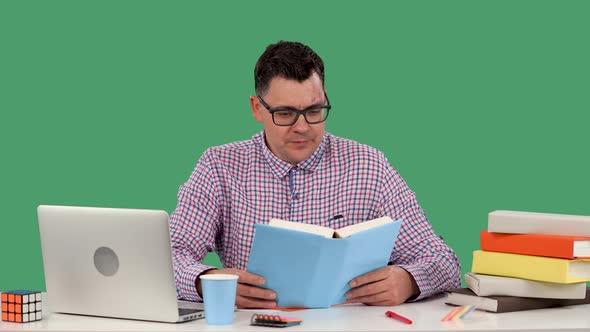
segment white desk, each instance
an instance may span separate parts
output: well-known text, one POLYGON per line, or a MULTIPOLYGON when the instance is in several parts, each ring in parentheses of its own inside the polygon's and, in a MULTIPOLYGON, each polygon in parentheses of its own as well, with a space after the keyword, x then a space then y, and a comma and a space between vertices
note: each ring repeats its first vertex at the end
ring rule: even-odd
MULTIPOLYGON (((336 307, 328 309, 318 309, 284 313, 284 315, 301 317, 305 320, 302 325, 286 328, 287 331, 450 331, 534 331, 590 331, 590 305, 585 305, 499 314, 476 311, 456 323, 445 324, 439 321, 452 307, 444 304, 444 295, 433 299, 394 307, 369 307, 360 305, 336 307), (391 310, 413 320, 414 324, 407 325, 385 316, 385 310, 391 310)), ((175 324, 113 319, 51 313, 45 306, 44 320, 24 324, 5 322, 0 322, 0 332, 14 331, 69 332, 118 332, 135 331, 139 332, 204 331, 285 331, 284 329, 250 326, 249 321, 253 311, 237 311, 233 325, 225 326, 208 326, 204 320, 175 324)))

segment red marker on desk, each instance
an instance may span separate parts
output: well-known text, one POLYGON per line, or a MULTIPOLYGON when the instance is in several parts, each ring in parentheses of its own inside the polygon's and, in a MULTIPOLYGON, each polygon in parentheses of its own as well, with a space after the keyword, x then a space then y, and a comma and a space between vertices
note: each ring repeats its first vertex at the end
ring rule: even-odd
POLYGON ((409 319, 393 312, 391 311, 387 311, 385 314, 386 316, 397 320, 409 325, 413 322, 409 319))

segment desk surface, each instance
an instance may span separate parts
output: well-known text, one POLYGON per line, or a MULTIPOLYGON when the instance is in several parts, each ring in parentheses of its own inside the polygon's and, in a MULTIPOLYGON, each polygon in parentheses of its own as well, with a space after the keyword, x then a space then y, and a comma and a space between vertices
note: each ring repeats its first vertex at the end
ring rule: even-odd
MULTIPOLYGON (((570 330, 590 330, 590 305, 584 305, 509 313, 497 314, 475 311, 462 320, 444 324, 440 320, 452 307, 444 305, 444 295, 432 299, 393 307, 371 307, 360 305, 353 305, 321 309, 307 310, 289 313, 283 315, 300 317, 305 320, 302 325, 287 328, 287 331, 445 331, 451 330, 470 331, 517 331, 531 330, 548 332, 570 330), (385 316, 385 310, 391 310, 413 320, 413 325, 407 325, 385 316)), ((273 331, 273 328, 249 326, 249 320, 254 311, 239 311, 235 313, 234 324, 226 326, 208 326, 204 320, 200 320, 177 324, 137 321, 62 314, 50 312, 44 297, 44 320, 24 324, 5 322, 0 322, 0 332, 14 331, 87 332, 114 332, 137 331, 159 332, 184 331, 273 331)))

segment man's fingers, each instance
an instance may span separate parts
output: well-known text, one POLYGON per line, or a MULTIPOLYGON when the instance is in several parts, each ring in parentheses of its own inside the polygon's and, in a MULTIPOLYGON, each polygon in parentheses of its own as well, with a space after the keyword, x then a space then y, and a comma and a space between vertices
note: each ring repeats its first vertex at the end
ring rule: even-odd
MULTIPOLYGON (((269 309, 276 308, 276 302, 273 300, 276 298, 276 294, 271 290, 256 287, 266 283, 266 281, 260 276, 241 270, 233 268, 228 268, 224 269, 206 271, 206 274, 232 274, 238 276, 238 283, 236 293, 236 305, 240 308, 262 308, 269 309)), ((197 283, 197 289, 200 295, 202 294, 200 280, 197 283)))
POLYGON ((270 290, 247 285, 248 284, 243 284, 239 283, 237 287, 237 295, 251 298, 269 300, 274 300, 276 296, 274 292, 270 290))
POLYGON ((402 301, 394 301, 390 299, 387 299, 387 300, 375 302, 361 302, 364 303, 365 305, 372 306, 391 306, 398 305, 402 303, 402 301))
POLYGON ((236 301, 236 305, 240 308, 260 308, 271 309, 277 306, 274 300, 277 297, 273 291, 252 286, 245 284, 240 283, 237 287, 236 301))
POLYGON ((239 276, 238 282, 241 283, 255 285, 263 285, 266 281, 261 276, 254 274, 241 270, 233 268, 226 268, 228 269, 213 270, 207 273, 218 274, 233 274, 239 276))
MULTIPOLYGON (((371 283, 362 285, 362 286, 352 289, 346 293, 346 297, 348 301, 362 297, 365 297, 373 295, 382 293, 387 291, 387 283, 383 281, 378 281, 371 283)), ((360 302, 359 300, 354 302, 360 302)))
POLYGON ((386 292, 381 292, 379 293, 361 296, 354 298, 349 298, 348 301, 354 303, 363 303, 369 305, 377 305, 373 303, 377 303, 384 302, 388 300, 389 300, 390 295, 386 292))
POLYGON ((354 279, 349 282, 349 286, 353 288, 362 285, 382 280, 387 278, 389 274, 388 268, 384 266, 384 268, 379 269, 365 274, 354 279))
POLYGON ((256 308, 271 309, 276 308, 276 302, 263 300, 241 296, 237 296, 236 299, 236 305, 240 308, 256 308))
POLYGON ((419 289, 411 274, 402 268, 391 265, 368 273, 352 280, 348 284, 353 288, 345 294, 348 301, 358 303, 363 303, 369 305, 396 305, 405 302, 409 297, 419 295, 419 289))
POLYGON ((388 288, 386 280, 379 282, 362 286, 356 289, 349 291, 346 295, 348 302, 357 303, 361 303, 372 306, 385 305, 397 305, 405 301, 405 298, 402 299, 399 293, 394 290, 388 288))
POLYGON ((238 270, 238 275, 239 277, 238 282, 241 283, 255 285, 262 285, 266 283, 265 279, 263 277, 250 273, 243 271, 238 270))

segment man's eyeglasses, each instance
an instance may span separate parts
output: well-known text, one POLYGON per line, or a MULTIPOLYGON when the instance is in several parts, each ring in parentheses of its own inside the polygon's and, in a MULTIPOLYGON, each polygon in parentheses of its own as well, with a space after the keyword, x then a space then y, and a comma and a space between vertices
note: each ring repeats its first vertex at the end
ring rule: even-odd
POLYGON ((275 125, 280 126, 290 126, 296 123, 300 115, 303 115, 308 124, 317 124, 326 121, 331 107, 326 93, 324 93, 326 101, 326 105, 313 105, 305 109, 301 110, 289 107, 271 108, 269 106, 261 97, 257 95, 258 99, 261 103, 271 114, 275 125))

